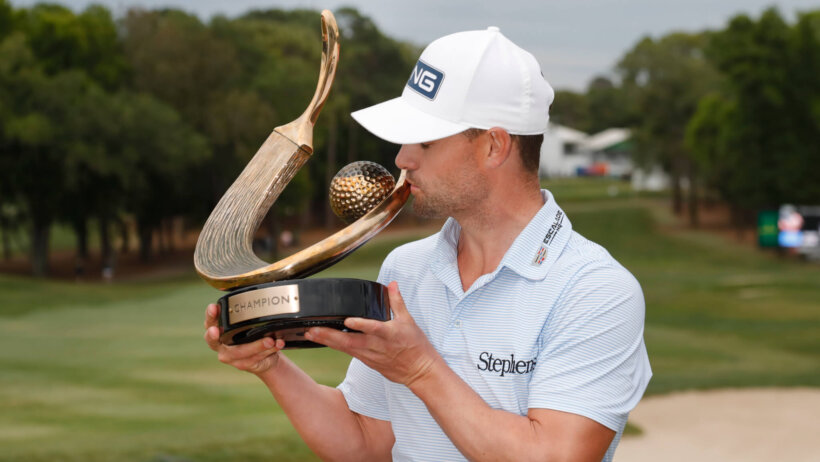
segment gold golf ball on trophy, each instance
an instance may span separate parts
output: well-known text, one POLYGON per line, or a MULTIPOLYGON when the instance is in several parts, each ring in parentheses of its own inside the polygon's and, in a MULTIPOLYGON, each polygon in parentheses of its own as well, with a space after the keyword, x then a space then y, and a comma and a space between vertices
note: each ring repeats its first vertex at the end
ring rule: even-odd
POLYGON ((332 179, 329 190, 329 197, 332 211, 347 224, 354 222, 383 201, 395 186, 395 180, 386 168, 376 163, 368 161, 356 161, 342 168, 332 179))

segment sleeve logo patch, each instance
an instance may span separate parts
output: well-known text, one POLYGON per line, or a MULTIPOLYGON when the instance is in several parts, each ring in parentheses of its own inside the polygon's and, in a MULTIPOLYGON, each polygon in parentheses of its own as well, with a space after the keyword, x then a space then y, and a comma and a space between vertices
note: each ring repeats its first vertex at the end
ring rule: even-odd
POLYGON ((444 78, 444 73, 419 60, 414 68, 408 81, 407 86, 428 99, 434 100, 444 78))

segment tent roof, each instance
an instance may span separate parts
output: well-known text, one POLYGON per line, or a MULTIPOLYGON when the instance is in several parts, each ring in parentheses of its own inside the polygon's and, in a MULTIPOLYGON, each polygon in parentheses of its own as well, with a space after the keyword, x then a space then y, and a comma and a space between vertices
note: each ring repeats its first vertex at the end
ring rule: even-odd
POLYGON ((617 128, 611 128, 590 136, 586 139, 585 146, 588 149, 592 151, 601 151, 628 140, 631 138, 631 132, 629 129, 617 128))
POLYGON ((564 142, 570 142, 581 143, 588 139, 588 135, 581 131, 558 124, 550 123, 548 127, 548 132, 553 136, 555 136, 564 142))

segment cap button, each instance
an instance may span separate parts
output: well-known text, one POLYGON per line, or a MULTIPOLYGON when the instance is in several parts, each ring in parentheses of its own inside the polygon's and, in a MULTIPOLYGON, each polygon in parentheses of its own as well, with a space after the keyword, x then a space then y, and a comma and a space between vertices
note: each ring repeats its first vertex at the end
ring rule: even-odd
POLYGON ((487 31, 494 32, 500 32, 500 31, 499 27, 495 26, 491 26, 487 28, 487 31))

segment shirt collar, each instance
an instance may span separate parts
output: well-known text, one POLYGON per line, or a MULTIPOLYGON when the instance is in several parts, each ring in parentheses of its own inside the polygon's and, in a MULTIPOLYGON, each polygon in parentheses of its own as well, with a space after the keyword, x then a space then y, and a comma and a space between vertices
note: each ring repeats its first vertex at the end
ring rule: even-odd
POLYGON ((572 225, 563 210, 559 207, 551 193, 547 190, 541 190, 545 203, 515 240, 510 248, 502 259, 500 266, 507 267, 514 271, 523 277, 534 280, 541 280, 546 276, 550 268, 563 250, 572 233, 572 225))
POLYGON ((457 263, 457 248, 461 230, 460 224, 453 218, 449 217, 446 221, 439 233, 435 246, 435 250, 431 264, 431 268, 435 276, 444 283, 453 294, 459 297, 463 295, 462 285, 457 263))
MULTIPOLYGON (((571 223, 548 190, 540 190, 545 203, 518 236, 505 254, 493 275, 505 266, 525 278, 533 280, 540 280, 544 278, 570 238, 572 227, 571 223)), ((456 219, 448 218, 440 231, 435 246, 434 259, 430 264, 435 275, 455 294, 463 294, 457 263, 457 249, 461 228, 456 219)))

